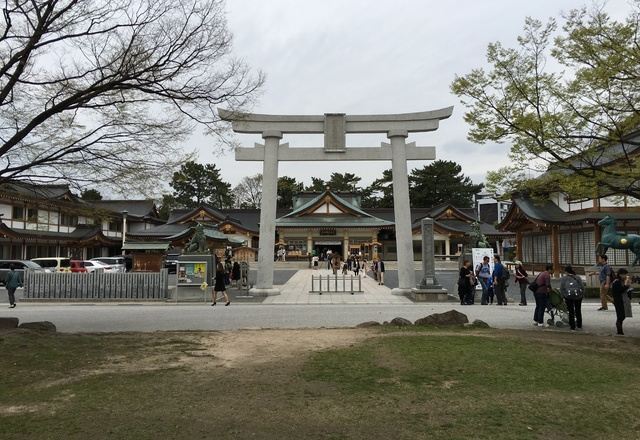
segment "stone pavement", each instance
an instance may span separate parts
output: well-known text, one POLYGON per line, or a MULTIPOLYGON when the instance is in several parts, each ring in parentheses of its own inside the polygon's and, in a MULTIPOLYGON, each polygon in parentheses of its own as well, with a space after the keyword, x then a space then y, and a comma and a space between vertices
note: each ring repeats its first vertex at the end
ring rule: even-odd
MULTIPOLYGON (((263 300, 263 304, 412 304, 412 301, 405 297, 401 296, 393 295, 390 288, 378 285, 370 276, 362 277, 362 287, 363 293, 335 292, 310 293, 311 287, 311 279, 312 275, 321 275, 325 277, 333 272, 326 269, 301 269, 281 287, 281 295, 271 296, 263 300)), ((347 287, 351 284, 347 279, 347 287)))
MULTIPOLYGON (((0 308, 0 317, 18 317, 22 322, 49 320, 62 332, 98 332, 188 330, 231 330, 247 328, 298 328, 351 327, 365 321, 389 321, 395 317, 404 317, 413 321, 433 313, 440 313, 454 309, 466 314, 470 321, 481 319, 496 328, 511 329, 525 329, 533 331, 559 331, 568 332, 567 328, 561 329, 532 327, 534 305, 522 307, 516 305, 502 306, 462 306, 450 303, 430 304, 338 304, 296 305, 232 304, 228 308, 221 305, 212 308, 209 304, 180 304, 170 303, 148 304, 65 304, 19 303, 16 309, 0 308)), ((612 307, 606 312, 597 312, 598 303, 585 303, 583 307, 584 332, 611 335, 615 332, 615 312, 612 307)), ((634 300, 633 307, 634 317, 624 321, 624 329, 627 336, 640 337, 640 305, 634 300)))

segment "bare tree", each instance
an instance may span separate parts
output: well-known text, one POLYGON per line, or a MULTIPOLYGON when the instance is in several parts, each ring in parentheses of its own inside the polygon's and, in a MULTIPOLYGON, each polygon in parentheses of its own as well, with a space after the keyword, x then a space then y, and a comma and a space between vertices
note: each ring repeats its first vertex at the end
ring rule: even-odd
POLYGON ((0 33, 0 183, 17 179, 40 181, 64 180, 81 187, 87 183, 102 183, 120 191, 153 192, 160 179, 168 179, 177 166, 191 155, 177 146, 198 126, 225 143, 228 127, 220 121, 213 109, 220 104, 241 110, 251 103, 263 81, 262 73, 252 74, 245 64, 231 56, 231 36, 227 29, 223 0, 5 0, 0 33))
POLYGON ((236 187, 232 190, 238 208, 251 208, 255 209, 260 208, 262 195, 262 174, 255 174, 257 175, 244 177, 236 187))

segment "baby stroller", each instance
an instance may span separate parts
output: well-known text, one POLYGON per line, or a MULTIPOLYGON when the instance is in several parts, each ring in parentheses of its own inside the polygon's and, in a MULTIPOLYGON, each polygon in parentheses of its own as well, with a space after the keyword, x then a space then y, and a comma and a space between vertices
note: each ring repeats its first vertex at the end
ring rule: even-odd
POLYGON ((562 327, 569 324, 567 307, 562 296, 558 290, 552 289, 548 298, 546 310, 550 317, 546 322, 550 326, 562 327))

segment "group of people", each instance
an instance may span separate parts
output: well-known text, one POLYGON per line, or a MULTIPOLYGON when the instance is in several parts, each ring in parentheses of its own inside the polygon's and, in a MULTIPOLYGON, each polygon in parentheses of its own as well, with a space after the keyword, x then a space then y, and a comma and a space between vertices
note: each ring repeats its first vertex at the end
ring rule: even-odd
POLYGON ((345 261, 341 260, 340 255, 335 255, 330 249, 325 253, 323 252, 319 258, 317 255, 312 256, 310 263, 314 270, 318 270, 322 257, 326 258, 328 270, 331 270, 335 276, 340 270, 343 275, 345 275, 352 271, 356 277, 361 273, 366 278, 367 270, 371 270, 373 279, 380 285, 384 285, 385 264, 382 258, 374 259, 369 267, 367 259, 361 259, 360 256, 354 255, 349 256, 345 261))
POLYGON ((481 304, 484 305, 493 304, 495 296, 498 305, 507 305, 506 289, 507 289, 510 276, 508 269, 501 263, 501 259, 497 254, 494 258, 494 266, 492 271, 489 256, 484 256, 483 261, 476 266, 475 271, 471 267, 472 263, 468 260, 464 260, 459 274, 458 287, 458 293, 461 305, 471 305, 475 303, 475 288, 479 283, 482 289, 481 304))
MULTIPOLYGON (((498 305, 507 305, 506 291, 512 273, 502 264, 499 256, 495 256, 493 270, 491 269, 489 256, 485 256, 473 271, 469 260, 464 260, 459 273, 458 292, 461 306, 474 304, 476 287, 479 283, 482 290, 481 305, 492 304, 495 295, 498 305)), ((608 302, 613 302, 616 312, 616 330, 618 335, 623 335, 623 322, 626 317, 631 317, 631 280, 626 269, 622 267, 616 271, 609 267, 607 255, 599 255, 597 259, 600 288, 601 307, 597 311, 608 310, 608 302)), ((515 261, 514 280, 519 288, 521 306, 527 306, 526 291, 532 291, 536 302, 533 319, 535 326, 544 326, 544 315, 550 304, 551 284, 553 265, 549 264, 531 281, 521 261, 515 261)), ((585 291, 584 282, 576 273, 572 266, 568 265, 564 269, 560 284, 559 292, 566 306, 570 329, 575 330, 582 328, 582 319, 581 306, 585 291)))

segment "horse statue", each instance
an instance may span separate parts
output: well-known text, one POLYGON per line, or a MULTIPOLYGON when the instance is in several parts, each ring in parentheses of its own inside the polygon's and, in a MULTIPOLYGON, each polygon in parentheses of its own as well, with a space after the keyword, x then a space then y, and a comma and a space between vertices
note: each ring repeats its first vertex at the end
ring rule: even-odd
POLYGON ((637 266, 640 262, 640 235, 634 234, 629 234, 622 232, 617 232, 615 228, 615 219, 607 215, 597 223, 602 227, 601 241, 597 244, 596 253, 603 256, 609 248, 631 250, 635 256, 632 266, 637 266))
POLYGON ((206 253, 206 238, 204 232, 204 228, 199 222, 195 228, 195 232, 193 236, 188 244, 186 248, 186 252, 206 253))

